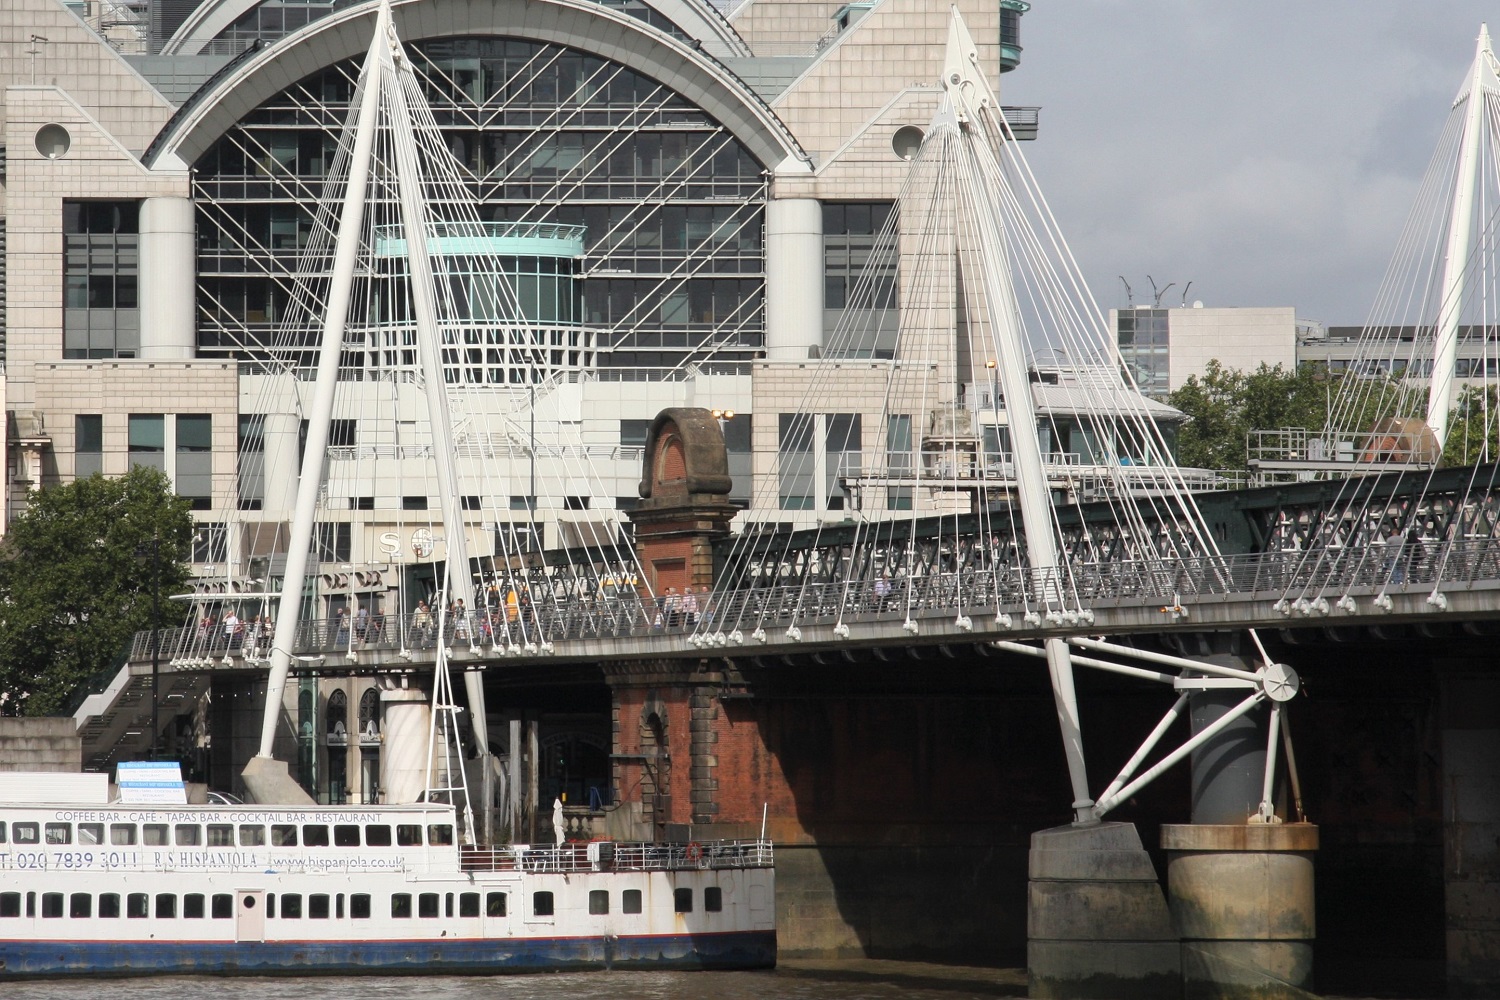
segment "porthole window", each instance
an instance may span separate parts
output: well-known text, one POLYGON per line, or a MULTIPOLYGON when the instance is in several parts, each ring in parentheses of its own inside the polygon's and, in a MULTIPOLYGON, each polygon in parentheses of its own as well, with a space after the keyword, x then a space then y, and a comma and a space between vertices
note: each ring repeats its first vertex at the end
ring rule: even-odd
POLYGON ((62 126, 54 123, 42 126, 35 135, 34 141, 35 147, 42 156, 48 159, 57 159, 63 156, 69 151, 71 144, 71 137, 68 131, 62 126))

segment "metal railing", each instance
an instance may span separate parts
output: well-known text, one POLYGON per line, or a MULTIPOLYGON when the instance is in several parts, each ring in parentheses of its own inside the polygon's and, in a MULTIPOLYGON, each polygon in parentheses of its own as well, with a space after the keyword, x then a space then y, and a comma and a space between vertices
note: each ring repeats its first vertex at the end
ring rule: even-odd
MULTIPOLYGON (((1179 602, 1190 598, 1345 593, 1351 590, 1417 586, 1437 588, 1500 579, 1500 539, 1474 539, 1447 543, 1369 545, 1216 557, 1158 558, 1075 563, 1068 566, 1023 570, 997 563, 960 569, 783 585, 768 577, 728 592, 650 597, 629 592, 619 596, 554 597, 441 618, 432 612, 370 616, 363 624, 333 618, 301 622, 293 642, 293 655, 319 661, 371 650, 407 654, 440 646, 499 656, 555 651, 555 643, 782 628, 871 617, 935 618, 988 613, 1022 614, 1033 609, 1086 608, 1106 602, 1179 602)), ((252 621, 227 634, 218 622, 162 630, 160 656, 164 662, 201 666, 216 658, 268 659, 271 629, 252 621)), ((136 634, 129 658, 139 662, 151 657, 151 631, 136 634)))
POLYGON ((774 867, 774 851, 771 841, 755 840, 673 844, 598 841, 550 846, 515 845, 491 848, 461 848, 460 869, 466 872, 516 871, 573 873, 596 871, 678 871, 765 868, 774 867))

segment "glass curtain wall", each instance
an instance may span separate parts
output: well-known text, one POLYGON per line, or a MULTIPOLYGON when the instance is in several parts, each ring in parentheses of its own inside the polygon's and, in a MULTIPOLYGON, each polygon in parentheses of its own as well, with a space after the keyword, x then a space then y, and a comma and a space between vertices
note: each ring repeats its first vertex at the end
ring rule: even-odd
MULTIPOLYGON (((408 44, 450 149, 465 170, 487 221, 584 226, 584 255, 576 260, 518 259, 512 281, 536 291, 537 323, 547 328, 524 345, 473 343, 449 356, 449 379, 510 384, 517 365, 671 367, 696 360, 741 363, 757 358, 764 345, 763 209, 768 189, 762 166, 717 122, 666 86, 615 63, 560 46, 499 38, 461 38, 408 44)), ((357 60, 349 60, 313 74, 244 117, 194 165, 199 241, 199 355, 268 361, 276 324, 284 313, 297 254, 312 232, 315 209, 357 78, 357 60)), ((409 345, 371 341, 368 362, 405 364, 409 345)), ((303 368, 315 364, 315 345, 286 347, 287 360, 303 368)))

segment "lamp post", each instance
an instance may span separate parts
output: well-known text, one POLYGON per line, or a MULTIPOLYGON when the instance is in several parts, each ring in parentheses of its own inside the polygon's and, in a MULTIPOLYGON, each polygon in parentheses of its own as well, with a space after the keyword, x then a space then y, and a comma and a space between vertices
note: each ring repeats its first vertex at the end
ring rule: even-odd
POLYGON ((357 598, 355 594, 355 585, 354 566, 350 564, 343 564, 340 568, 345 574, 347 593, 347 599, 345 612, 346 646, 346 658, 351 661, 355 660, 354 644, 357 598))
POLYGON ((161 633, 159 531, 154 529, 150 548, 152 563, 152 682, 151 759, 156 759, 159 739, 159 658, 161 633))
POLYGON ((998 379, 997 370, 998 364, 995 359, 988 359, 985 366, 990 371, 991 387, 990 399, 992 411, 992 419, 996 448, 996 463, 999 464, 1000 440, 998 418, 998 379))

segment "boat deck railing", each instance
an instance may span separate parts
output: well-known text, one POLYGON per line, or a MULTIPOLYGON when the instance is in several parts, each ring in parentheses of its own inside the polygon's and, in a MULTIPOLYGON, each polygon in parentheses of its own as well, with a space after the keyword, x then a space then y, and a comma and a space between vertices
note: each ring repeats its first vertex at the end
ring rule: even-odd
POLYGON ((674 844, 597 841, 559 845, 513 845, 491 848, 463 847, 460 856, 461 870, 467 872, 523 871, 527 872, 660 871, 767 868, 775 866, 771 841, 753 840, 674 844))

